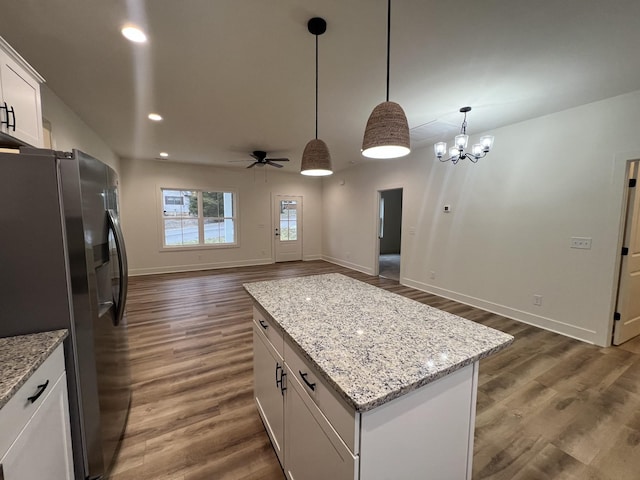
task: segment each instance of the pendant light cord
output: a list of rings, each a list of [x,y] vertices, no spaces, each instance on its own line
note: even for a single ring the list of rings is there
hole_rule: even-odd
[[[315,72],[316,76],[315,91],[315,138],[318,139],[318,35],[315,35],[316,45],[316,55]]]
[[[391,0],[388,0],[387,31],[387,59],[386,92],[386,101],[389,101],[390,67],[390,39],[391,17]]]

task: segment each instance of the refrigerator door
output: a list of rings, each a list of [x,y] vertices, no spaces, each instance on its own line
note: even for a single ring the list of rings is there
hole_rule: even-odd
[[[83,403],[90,402],[99,408],[98,418],[84,418],[84,422],[92,427],[86,430],[94,432],[95,437],[87,439],[89,467],[88,472],[90,478],[107,473],[115,456],[126,422],[130,400],[130,380],[126,321],[124,317],[124,301],[126,297],[127,276],[124,243],[117,213],[117,174],[106,165],[79,151],[73,151],[78,161],[82,193],[85,247],[92,313],[89,327],[93,333],[92,348],[95,360],[94,384],[97,388],[88,395],[83,395]]]

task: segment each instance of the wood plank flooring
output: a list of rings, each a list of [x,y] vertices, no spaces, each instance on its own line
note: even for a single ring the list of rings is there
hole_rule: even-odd
[[[481,361],[474,452],[473,479],[512,480],[636,480],[640,478],[640,338],[616,348],[599,348],[401,285],[394,281],[370,276],[320,261],[131,278],[127,310],[129,326],[133,389],[132,406],[123,443],[110,478],[116,480],[283,480],[284,476],[255,407],[252,395],[252,344],[251,303],[241,283],[321,273],[338,272],[514,335],[513,345],[497,355]]]

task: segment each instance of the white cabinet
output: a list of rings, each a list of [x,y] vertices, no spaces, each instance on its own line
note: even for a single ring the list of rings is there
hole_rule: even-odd
[[[428,480],[471,480],[478,364],[474,362],[441,378],[370,410],[357,412],[345,401],[290,340],[276,327],[271,319],[254,307],[254,365],[256,400],[258,409],[288,480],[388,480],[418,478]],[[284,359],[284,374],[279,367]]]
[[[254,324],[254,332],[253,336],[254,346],[254,394],[257,407],[281,465],[284,465],[284,389],[283,382],[285,381],[284,362],[282,358],[260,330],[258,325]]]
[[[358,457],[353,455],[329,422],[314,402],[305,392],[305,387],[294,377],[294,372],[290,372],[287,379],[287,397],[285,413],[285,472],[288,480],[353,480],[358,478],[357,463]]]
[[[4,427],[0,440],[0,477],[4,480],[20,480],[46,478],[61,480],[73,480],[74,476],[70,433],[66,377],[62,344],[54,352],[36,371],[0,411],[0,424]]]
[[[0,131],[14,137],[24,143],[37,147],[44,147],[41,103],[40,84],[45,80],[0,37]]]

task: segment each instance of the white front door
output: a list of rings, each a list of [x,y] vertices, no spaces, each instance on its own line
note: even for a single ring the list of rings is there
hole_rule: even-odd
[[[614,325],[613,344],[618,345],[640,334],[640,195],[637,191],[639,186],[630,187],[628,193],[627,213],[623,246],[626,250],[622,257],[616,314]],[[635,161],[630,163],[629,177],[631,182],[637,181],[639,175],[640,161]]]
[[[273,214],[274,223],[273,227],[275,250],[275,261],[280,262],[302,260],[302,196],[292,196],[274,195]]]

